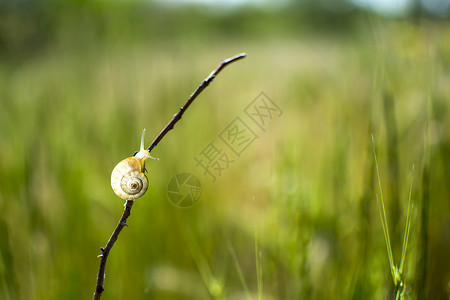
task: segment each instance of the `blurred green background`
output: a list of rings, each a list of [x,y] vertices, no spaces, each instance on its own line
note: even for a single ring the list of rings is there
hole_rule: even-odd
[[[146,163],[151,186],[145,196],[135,202],[128,224],[111,252],[106,269],[105,291],[101,299],[383,299],[392,297],[392,282],[376,197],[378,193],[371,139],[374,133],[396,264],[400,261],[412,167],[414,163],[412,224],[404,275],[408,299],[450,299],[450,117],[450,32],[447,1],[433,1],[433,9],[414,0],[405,10],[376,12],[353,1],[301,1],[192,4],[158,1],[23,1],[1,0],[0,7],[0,299],[92,299],[99,265],[99,246],[104,246],[122,214],[124,202],[110,188],[110,174],[115,165],[138,150],[142,129],[147,128],[147,146],[198,85],[222,60],[244,50],[248,57],[227,67],[194,103],[184,117],[151,154],[161,160]],[[265,131],[257,131],[258,137],[214,183],[196,164],[194,158],[237,117],[245,116],[244,110],[262,91],[285,112],[270,122]],[[201,200],[191,208],[177,208],[167,198],[167,184],[179,172],[189,172],[199,177],[203,188]]]

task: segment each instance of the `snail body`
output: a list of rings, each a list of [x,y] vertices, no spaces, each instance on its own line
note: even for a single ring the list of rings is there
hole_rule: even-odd
[[[129,157],[123,160],[116,165],[111,174],[111,186],[116,195],[125,200],[130,200],[132,201],[139,198],[144,195],[148,188],[148,179],[144,172],[145,170],[145,162],[148,158],[152,158],[148,150],[144,149],[144,140],[145,128],[142,135],[140,150],[132,157]]]

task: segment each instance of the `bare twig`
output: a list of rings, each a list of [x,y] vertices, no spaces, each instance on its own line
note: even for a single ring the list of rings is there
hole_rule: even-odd
[[[241,53],[222,61],[219,65],[198,87],[191,95],[185,104],[181,107],[179,112],[175,114],[171,120],[163,129],[154,140],[149,147],[148,150],[150,152],[174,126],[181,118],[184,113],[190,105],[203,90],[212,82],[215,77],[224,67],[233,62],[245,57],[246,53]],[[125,226],[128,226],[126,222],[131,213],[131,209],[135,201],[130,201],[130,200],[125,202],[125,208],[121,218],[109,240],[106,246],[100,248],[103,253],[98,256],[101,258],[99,270],[97,278],[96,290],[94,294],[94,300],[99,300],[104,290],[104,285],[106,262],[109,254],[120,233]]]
[[[103,252],[99,256],[101,258],[99,270],[97,280],[96,290],[94,294],[94,300],[99,300],[104,290],[104,283],[106,262],[108,257],[109,253],[117,239],[119,234],[125,226],[128,226],[126,222],[128,218],[131,214],[131,209],[135,201],[129,200],[125,204],[125,208],[121,218],[109,240],[106,246],[99,249]]]
[[[190,105],[196,98],[213,80],[224,67],[229,64],[245,57],[246,55],[245,53],[241,53],[229,58],[222,61],[216,69],[212,72],[210,74],[198,87],[191,95],[185,104],[180,108],[179,112],[175,114],[171,120],[163,129],[154,140],[148,148],[148,151],[151,152],[153,148],[157,146],[157,145],[162,139],[174,126],[182,117],[184,113]]]

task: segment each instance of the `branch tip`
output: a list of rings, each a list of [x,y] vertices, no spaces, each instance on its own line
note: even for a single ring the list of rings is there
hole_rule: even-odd
[[[190,105],[203,90],[213,81],[220,71],[224,68],[229,64],[246,57],[246,53],[239,53],[229,58],[221,60],[221,62],[217,68],[210,73],[190,96],[184,105],[180,109],[176,114],[174,114],[172,118],[166,126],[162,130],[153,141],[147,149],[150,153],[153,148],[157,146],[157,145],[162,139],[174,126],[182,117],[184,113]]]

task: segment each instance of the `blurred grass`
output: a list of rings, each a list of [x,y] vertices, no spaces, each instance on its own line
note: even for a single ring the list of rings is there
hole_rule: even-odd
[[[398,203],[399,211],[387,211],[402,229],[406,213],[410,167],[414,163],[420,171],[426,163],[427,177],[413,187],[414,206],[405,275],[412,299],[416,293],[435,299],[448,297],[450,232],[449,199],[450,174],[449,95],[450,32],[446,20],[412,22],[407,19],[391,20],[362,13],[317,18],[297,9],[284,12],[245,9],[229,14],[213,14],[199,7],[189,9],[90,2],[81,5],[16,7],[3,10],[0,70],[0,299],[71,299],[90,298],[94,290],[98,264],[99,247],[105,244],[122,212],[123,204],[110,190],[110,173],[117,162],[138,150],[142,127],[147,129],[147,145],[221,59],[246,50],[248,58],[225,69],[152,154],[161,160],[148,163],[150,190],[136,202],[129,223],[113,249],[107,265],[104,299],[245,299],[258,297],[258,272],[262,273],[263,299],[381,299],[389,293],[390,273],[381,225],[377,216],[370,134],[374,132],[387,203]],[[214,184],[196,167],[193,158],[229,124],[262,90],[285,111],[260,136]],[[177,209],[167,199],[167,183],[178,172],[191,172],[200,177],[204,189],[200,203],[189,209]],[[261,254],[260,271],[255,262],[255,229]],[[392,239],[395,259],[400,258],[401,239]],[[428,217],[422,215],[421,196],[427,203]],[[426,188],[427,198],[419,192]]]

